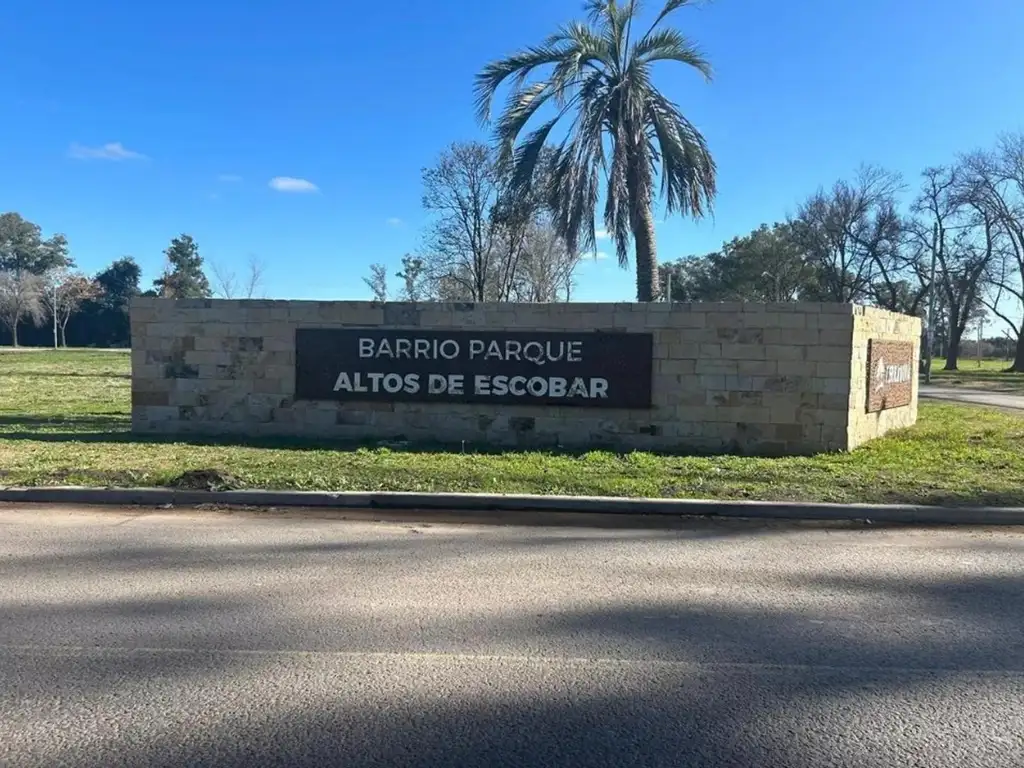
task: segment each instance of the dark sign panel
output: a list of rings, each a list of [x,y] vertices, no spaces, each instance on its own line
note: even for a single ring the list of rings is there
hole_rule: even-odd
[[[910,405],[913,397],[913,380],[916,375],[913,342],[903,342],[881,341],[872,339],[869,343],[868,352],[868,387],[867,412],[871,413]]]
[[[653,344],[651,334],[602,333],[384,330],[380,329],[297,329],[296,334],[296,399],[308,400],[446,402],[624,408],[650,408]]]

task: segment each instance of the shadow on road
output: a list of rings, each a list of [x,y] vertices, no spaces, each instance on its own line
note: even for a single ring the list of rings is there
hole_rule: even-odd
[[[922,575],[887,562],[874,573],[845,573],[800,563],[762,579],[733,561],[711,582],[695,579],[686,552],[662,565],[622,562],[622,577],[679,587],[656,599],[626,589],[630,601],[603,600],[493,616],[466,616],[459,608],[468,559],[485,569],[490,555],[518,558],[528,569],[536,552],[561,548],[577,562],[619,556],[606,546],[614,542],[648,546],[694,543],[707,531],[609,533],[586,535],[510,534],[494,540],[444,533],[396,535],[393,539],[179,547],[97,544],[63,552],[0,558],[0,581],[7,586],[104,577],[122,596],[73,602],[35,599],[7,590],[0,600],[0,637],[9,644],[19,637],[57,645],[136,648],[130,652],[55,652],[41,655],[0,650],[0,708],[45,719],[57,709],[87,713],[91,706],[124,719],[102,725],[84,717],[75,727],[90,733],[73,758],[76,766],[475,766],[776,766],[1019,765],[1023,756],[1019,705],[1024,657],[1024,576],[1013,564],[1024,552],[1017,540],[972,540],[944,553],[952,567]],[[401,613],[382,600],[369,615],[363,598],[388,581],[416,590],[430,579],[445,610]],[[358,584],[325,583],[332,566],[361,576]],[[146,594],[170,578],[179,596]],[[1009,690],[991,684],[1005,671],[1017,675]],[[310,581],[289,577],[290,563],[301,564]],[[784,550],[791,542],[785,536],[770,543]],[[20,666],[32,682],[10,676]],[[991,738],[997,721],[1006,741]],[[756,540],[768,531],[752,529],[745,534]],[[316,597],[330,586],[332,600]]]

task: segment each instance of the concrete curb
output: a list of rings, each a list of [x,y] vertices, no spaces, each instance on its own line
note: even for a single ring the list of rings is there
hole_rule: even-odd
[[[628,515],[707,516],[738,518],[843,521],[866,520],[882,523],[905,523],[951,525],[1024,525],[1024,508],[970,507],[942,507],[918,505],[831,504],[823,503],[693,500],[442,493],[366,492],[310,492],[247,490],[214,492],[155,488],[118,489],[77,487],[0,488],[0,502],[129,506],[188,506],[207,505],[322,508],[362,510],[422,511],[479,513],[484,512],[549,512]]]

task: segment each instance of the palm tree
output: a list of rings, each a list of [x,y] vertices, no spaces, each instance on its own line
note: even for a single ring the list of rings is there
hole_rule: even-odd
[[[716,190],[716,168],[703,136],[672,102],[656,89],[651,78],[653,63],[661,61],[677,62],[693,68],[710,80],[711,67],[694,45],[677,30],[661,24],[674,12],[695,0],[668,0],[644,35],[631,38],[641,0],[586,0],[589,23],[574,22],[562,27],[543,43],[487,65],[476,77],[477,114],[484,123],[490,119],[492,102],[501,83],[513,77],[512,92],[494,127],[502,160],[510,165],[514,184],[529,187],[542,150],[557,122],[572,114],[566,138],[554,148],[549,198],[559,232],[571,250],[596,250],[595,220],[601,172],[607,179],[604,224],[615,241],[620,266],[627,267],[630,235],[636,244],[637,300],[653,301],[659,293],[653,210],[655,178],[661,173],[661,192],[668,211],[702,216],[711,206]],[[556,110],[553,116],[519,141],[520,135],[537,111],[549,101]],[[530,81],[531,72],[550,67],[547,78]]]

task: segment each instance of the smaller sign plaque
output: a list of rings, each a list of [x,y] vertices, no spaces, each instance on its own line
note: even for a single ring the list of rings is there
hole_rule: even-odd
[[[868,381],[867,412],[871,413],[906,406],[912,404],[914,379],[916,372],[913,342],[882,341],[871,339],[868,348]]]

